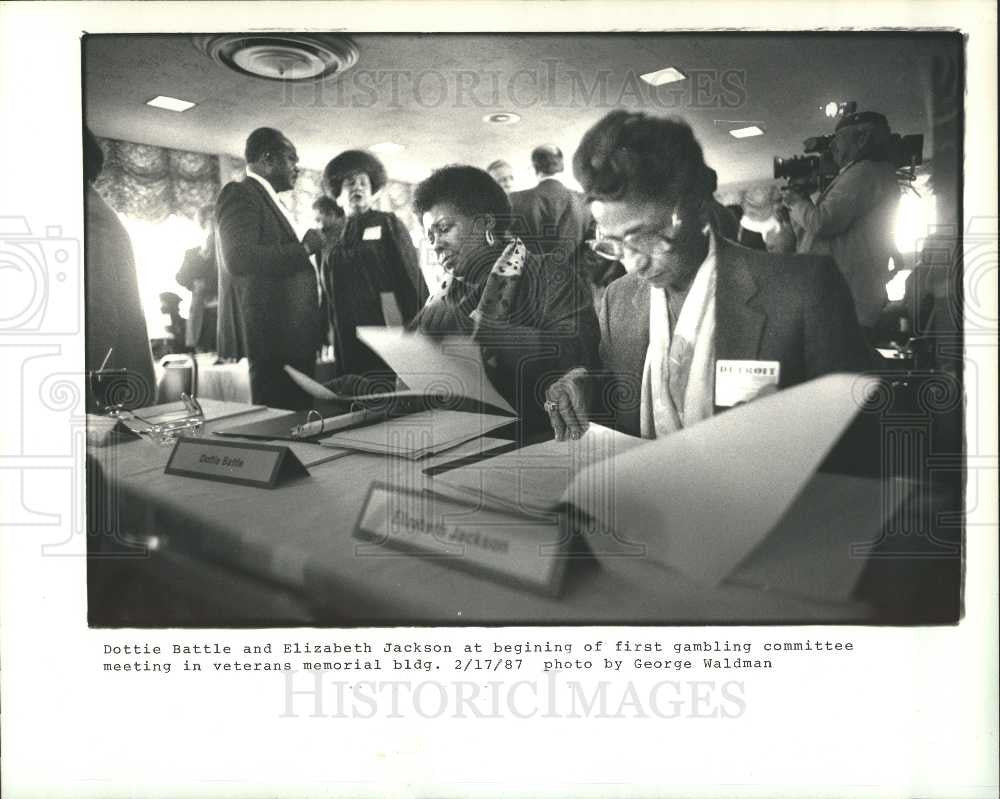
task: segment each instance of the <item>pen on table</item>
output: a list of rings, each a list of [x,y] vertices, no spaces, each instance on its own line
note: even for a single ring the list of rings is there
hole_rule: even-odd
[[[309,422],[293,427],[290,432],[292,438],[305,438],[321,434],[329,433],[381,420],[387,418],[390,414],[388,409],[363,409],[357,411]]]
[[[113,352],[113,347],[110,347],[102,363],[97,371],[99,372],[103,371],[108,363]]]

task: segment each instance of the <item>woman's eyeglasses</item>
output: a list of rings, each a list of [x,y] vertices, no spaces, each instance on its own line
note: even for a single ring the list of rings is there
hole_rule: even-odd
[[[675,246],[675,242],[659,233],[645,232],[640,231],[626,236],[622,239],[611,237],[602,237],[585,242],[592,251],[600,257],[612,261],[622,261],[628,251],[649,256],[671,252]]]

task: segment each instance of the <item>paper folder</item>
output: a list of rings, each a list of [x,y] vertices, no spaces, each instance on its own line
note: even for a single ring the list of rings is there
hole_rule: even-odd
[[[672,568],[709,587],[722,582],[766,538],[812,478],[821,462],[855,417],[876,380],[856,375],[837,374],[823,377],[749,403],[615,457],[610,474],[608,464],[592,465],[576,475],[563,497],[633,547],[641,548],[641,556]]]

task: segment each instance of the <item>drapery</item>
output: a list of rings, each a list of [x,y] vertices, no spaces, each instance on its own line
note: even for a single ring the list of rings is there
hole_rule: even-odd
[[[127,217],[148,222],[161,222],[174,215],[195,219],[199,207],[213,204],[222,186],[245,176],[245,162],[234,156],[199,153],[113,139],[98,139],[105,153],[104,168],[96,183],[97,190],[117,212]],[[285,198],[298,222],[312,226],[312,203],[320,193],[320,172],[301,168],[295,189]]]
[[[244,159],[226,154],[205,154],[101,137],[99,141],[105,153],[104,168],[96,183],[96,189],[117,212],[127,217],[148,222],[162,222],[173,214],[195,220],[199,207],[213,204],[222,185],[245,177]],[[282,196],[296,220],[305,226],[314,226],[312,203],[322,194],[321,171],[301,168],[294,190]],[[376,199],[375,208],[396,213],[415,237],[419,241],[419,222],[412,213],[412,185],[398,181],[390,181]]]
[[[217,156],[111,139],[100,139],[105,155],[104,168],[96,183],[96,189],[119,214],[148,222],[161,222],[174,214],[193,219],[201,206],[213,203],[220,187],[219,163]]]

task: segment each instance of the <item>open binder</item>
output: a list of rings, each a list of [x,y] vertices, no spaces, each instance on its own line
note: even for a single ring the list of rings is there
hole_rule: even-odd
[[[327,446],[414,458],[445,450],[492,432],[515,421],[518,414],[487,378],[478,345],[466,339],[454,338],[441,341],[391,328],[359,328],[358,335],[397,373],[406,386],[397,391],[355,396],[340,395],[288,365],[284,368],[293,381],[317,401],[317,408],[224,430],[223,435],[308,441]]]

